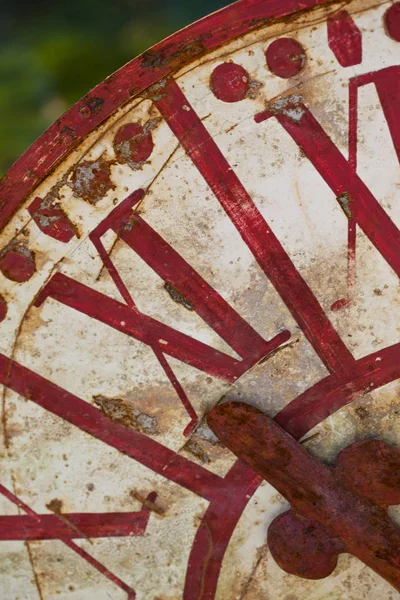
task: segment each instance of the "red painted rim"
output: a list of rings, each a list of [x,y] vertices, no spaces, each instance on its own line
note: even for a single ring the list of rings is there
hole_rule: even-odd
[[[4,227],[20,204],[33,191],[52,169],[86,137],[116,110],[162,78],[170,76],[192,60],[202,56],[226,42],[278,19],[331,2],[333,0],[241,0],[208,16],[167,38],[128,63],[98,85],[74,105],[40,136],[6,173],[0,182],[0,228]]]

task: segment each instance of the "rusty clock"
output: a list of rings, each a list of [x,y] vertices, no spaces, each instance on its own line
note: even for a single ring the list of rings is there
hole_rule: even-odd
[[[158,44],[105,80],[60,118],[8,171],[0,186],[0,441],[0,591],[4,600],[325,600],[400,599],[400,314],[399,305],[400,241],[399,167],[400,153],[400,3],[384,1],[240,0]]]

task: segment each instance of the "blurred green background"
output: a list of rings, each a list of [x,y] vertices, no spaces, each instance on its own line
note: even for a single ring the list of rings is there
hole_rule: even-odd
[[[43,131],[77,100],[107,76],[155,43],[201,17],[230,3],[230,0],[106,0],[0,0],[0,177]]]

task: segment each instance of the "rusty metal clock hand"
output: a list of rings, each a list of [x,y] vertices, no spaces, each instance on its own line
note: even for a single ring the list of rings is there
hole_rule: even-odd
[[[347,552],[357,557],[400,591],[400,528],[390,518],[385,509],[388,505],[400,502],[400,488],[396,486],[400,464],[400,451],[382,442],[370,440],[354,444],[340,453],[335,469],[323,464],[315,458],[269,417],[253,406],[239,402],[227,402],[212,409],[207,418],[208,425],[221,442],[271,484],[291,503],[292,509],[274,520],[268,531],[268,545],[277,563],[286,571],[304,577],[315,579],[326,577],[334,570],[339,552]]]

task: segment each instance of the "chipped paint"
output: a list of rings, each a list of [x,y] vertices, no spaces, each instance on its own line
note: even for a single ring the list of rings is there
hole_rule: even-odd
[[[348,192],[344,192],[344,193],[338,196],[337,200],[343,211],[348,219],[352,219],[351,202],[352,202],[351,197],[350,197]]]
[[[73,170],[71,175],[69,184],[76,198],[82,198],[91,204],[95,204],[101,200],[111,190],[115,189],[115,185],[111,179],[111,163],[101,157],[93,161],[85,161],[77,165]]]
[[[398,448],[400,427],[398,399],[399,287],[398,127],[396,121],[399,67],[398,3],[353,0],[348,3],[289,0],[279,3],[242,0],[152,49],[106,80],[71,109],[1,181],[0,301],[1,463],[0,518],[4,520],[0,580],[9,597],[87,599],[161,598],[191,600],[248,600],[395,599],[397,592],[373,571],[349,555],[340,555],[335,571],[327,578],[309,582],[285,573],[275,562],[266,541],[269,526],[288,506],[286,500],[224,447],[206,425],[206,415],[228,393],[261,409],[295,435],[312,455],[333,466],[340,451],[354,442],[376,437]],[[29,267],[22,278],[15,269],[16,257]],[[13,250],[14,278],[4,257]],[[399,520],[397,505],[389,509],[390,518]]]
[[[115,422],[123,424],[124,426],[132,428],[143,433],[156,435],[158,433],[157,428],[158,422],[156,417],[153,417],[135,408],[123,400],[119,399],[107,398],[100,396],[94,397],[94,402],[108,418]]]

